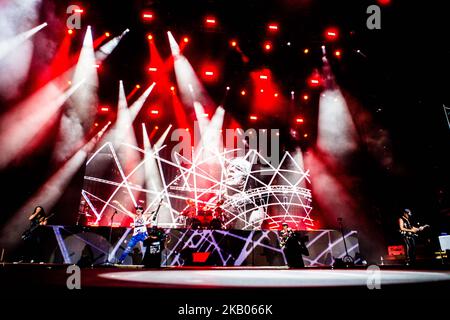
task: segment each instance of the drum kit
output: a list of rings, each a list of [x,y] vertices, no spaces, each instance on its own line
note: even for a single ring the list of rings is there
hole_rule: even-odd
[[[183,224],[186,228],[193,229],[224,229],[224,217],[223,210],[221,206],[225,200],[220,200],[214,204],[195,205],[194,201],[190,200],[192,201],[188,201],[188,206],[180,215],[179,222]]]

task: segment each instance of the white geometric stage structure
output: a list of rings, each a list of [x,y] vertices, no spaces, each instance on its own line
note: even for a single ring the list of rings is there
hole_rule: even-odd
[[[117,211],[122,218],[115,218],[116,225],[126,226],[126,222],[116,222],[124,217],[122,209],[112,201],[117,200],[132,212],[133,203],[141,203],[145,208],[145,212],[152,212],[162,200],[164,204],[153,218],[159,227],[174,228],[183,227],[182,212],[190,207],[187,201],[194,203],[196,208],[206,205],[213,206],[220,202],[223,213],[223,226],[227,229],[241,229],[245,230],[264,229],[278,229],[282,222],[288,222],[291,227],[297,229],[314,229],[314,222],[311,217],[312,203],[311,191],[306,187],[310,184],[309,171],[303,169],[290,153],[286,152],[277,166],[271,165],[257,150],[249,149],[245,156],[235,157],[236,152],[243,150],[230,150],[210,152],[205,156],[198,156],[205,151],[201,148],[192,159],[188,159],[177,153],[170,156],[163,157],[166,145],[150,152],[134,146],[122,143],[119,147],[121,151],[115,150],[112,143],[107,142],[90,157],[86,165],[85,185],[82,191],[82,199],[80,213],[88,215],[91,225],[110,225],[112,212]],[[142,185],[134,183],[136,175],[145,176],[146,161],[153,161],[161,183],[146,182]],[[124,168],[119,153],[131,151],[139,153],[142,161],[132,168]]]

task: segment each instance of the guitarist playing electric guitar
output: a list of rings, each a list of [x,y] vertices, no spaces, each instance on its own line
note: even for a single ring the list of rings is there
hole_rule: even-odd
[[[23,247],[21,253],[20,260],[23,262],[30,262],[32,263],[40,259],[40,240],[38,227],[46,225],[49,218],[53,216],[53,214],[47,216],[43,207],[37,206],[34,210],[32,214],[27,218],[30,223],[29,228],[22,234],[21,238],[23,241]]]
[[[399,225],[401,234],[405,243],[406,249],[406,265],[408,266],[415,263],[416,240],[417,234],[430,226],[426,225],[418,227],[414,227],[411,222],[412,213],[410,209],[404,209],[402,215],[399,219]]]
[[[40,226],[42,225],[46,225],[49,218],[53,216],[53,214],[47,216],[42,206],[37,206],[34,210],[30,217],[28,219],[30,222],[30,226],[22,235],[22,240],[27,240],[33,236],[33,232]]]

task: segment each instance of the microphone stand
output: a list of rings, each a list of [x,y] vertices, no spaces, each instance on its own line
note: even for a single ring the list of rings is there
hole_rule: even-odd
[[[110,227],[109,234],[109,243],[111,246],[112,248],[112,242],[111,244],[112,239],[112,235],[113,223],[114,217],[117,213],[117,210],[115,210],[111,217]],[[105,264],[110,264],[109,258],[110,252],[110,250],[108,250],[108,254],[107,255]]]

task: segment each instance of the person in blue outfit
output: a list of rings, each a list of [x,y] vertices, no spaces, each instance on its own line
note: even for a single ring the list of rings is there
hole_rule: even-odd
[[[149,219],[151,214],[143,214],[144,210],[142,206],[136,206],[134,214],[130,212],[119,203],[115,202],[119,205],[126,214],[133,218],[133,234],[126,248],[123,252],[118,261],[118,264],[122,264],[123,262],[136,245],[140,242],[144,242],[148,238],[147,227],[150,224]]]

